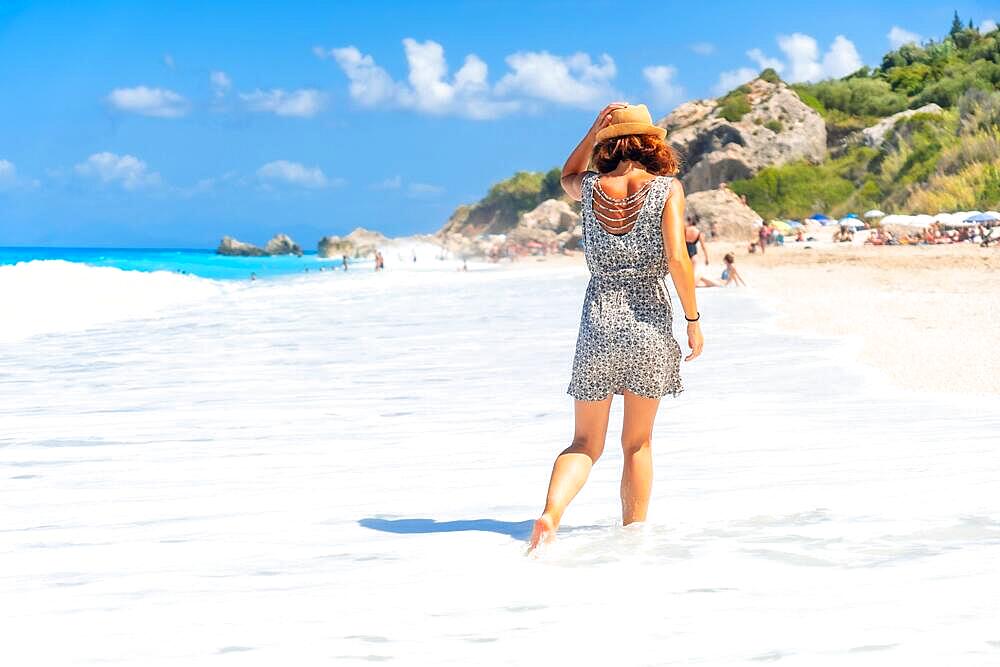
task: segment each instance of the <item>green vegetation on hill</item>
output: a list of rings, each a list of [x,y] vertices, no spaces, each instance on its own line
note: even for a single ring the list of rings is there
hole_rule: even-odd
[[[519,171],[509,178],[493,185],[483,199],[470,206],[459,206],[445,227],[446,231],[455,231],[459,229],[474,233],[502,233],[515,226],[521,214],[531,210],[547,199],[562,197],[564,193],[560,184],[561,168],[557,167],[545,172]]]
[[[752,178],[729,184],[733,190],[747,195],[749,204],[765,217],[802,217],[821,210],[836,215],[872,207],[911,212],[935,212],[943,210],[997,208],[1000,201],[1000,29],[981,35],[975,27],[964,27],[956,15],[949,35],[939,42],[931,40],[922,45],[907,44],[885,55],[879,68],[863,68],[843,78],[791,85],[804,102],[821,114],[826,122],[830,144],[836,146],[846,137],[890,114],[934,102],[944,108],[944,114],[917,114],[898,122],[879,150],[851,141],[833,157],[818,165],[795,163],[764,169]]]
[[[819,211],[837,215],[874,207],[910,212],[929,212],[997,208],[1000,202],[1000,93],[971,89],[959,99],[959,104],[941,114],[919,113],[899,121],[880,149],[857,145],[818,165],[801,162],[766,168],[752,178],[733,182],[729,186],[736,192],[747,195],[748,203],[765,218],[781,217],[800,218]]]
[[[749,86],[744,84],[728,93],[719,99],[719,113],[722,117],[731,122],[738,122],[746,113],[750,112],[751,108],[748,97],[750,90]]]

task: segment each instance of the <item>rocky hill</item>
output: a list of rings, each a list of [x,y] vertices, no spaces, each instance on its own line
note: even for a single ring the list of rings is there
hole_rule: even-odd
[[[1000,208],[1000,31],[981,32],[970,23],[966,25],[956,16],[946,37],[918,44],[908,43],[884,55],[878,68],[864,67],[844,78],[790,85],[801,100],[820,114],[827,127],[828,158],[819,163],[803,160],[766,167],[751,177],[731,183],[732,189],[747,196],[749,203],[765,217],[803,217],[819,211],[835,216],[877,208],[892,213],[932,213],[961,210]]]
[[[722,183],[751,177],[767,166],[779,165],[798,160],[820,163],[826,156],[826,126],[820,114],[800,100],[799,96],[782,81],[758,78],[720,98],[699,100],[682,104],[656,124],[668,130],[667,138],[678,153],[683,165],[683,180],[687,193],[716,188]]]
[[[717,228],[739,230],[758,216],[800,218],[819,212],[835,216],[872,208],[909,213],[1000,208],[1000,29],[984,33],[956,18],[944,39],[906,45],[886,54],[878,68],[865,67],[845,77],[812,83],[785,84],[774,70],[766,69],[757,78],[716,99],[697,100],[682,104],[656,123],[669,131],[667,137],[682,159],[680,176],[690,197],[689,206],[704,222],[715,221]],[[521,216],[549,198],[565,200],[574,212],[579,206],[562,198],[558,168],[546,173],[524,171],[494,186],[482,201],[459,207],[438,234],[441,238],[458,236],[473,239],[489,234],[508,233],[520,225]],[[726,182],[733,193],[697,195],[712,192]],[[737,195],[745,196],[749,207]]]
[[[546,172],[536,172],[522,171],[503,181],[492,186],[486,196],[480,201],[470,205],[460,205],[437,234],[444,236],[459,234],[470,237],[493,234],[505,234],[517,225],[522,214],[531,210],[547,199],[563,199],[572,205],[571,200],[565,199],[560,182],[561,169],[554,168]]]

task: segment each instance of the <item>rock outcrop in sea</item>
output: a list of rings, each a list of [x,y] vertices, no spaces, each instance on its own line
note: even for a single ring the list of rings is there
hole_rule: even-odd
[[[241,241],[229,236],[224,236],[216,250],[216,254],[235,256],[262,256],[294,254],[300,256],[302,255],[301,247],[285,234],[277,234],[267,242],[265,248],[261,248],[255,245]]]
[[[301,247],[288,236],[284,234],[278,234],[268,241],[264,249],[265,253],[269,255],[282,255],[293,254],[299,256],[303,254]]]
[[[235,256],[263,256],[267,255],[264,249],[254,245],[239,240],[229,236],[224,236],[221,241],[216,251],[217,254]]]
[[[318,243],[318,255],[323,258],[338,257],[345,255],[352,257],[360,257],[373,254],[377,247],[387,241],[387,237],[379,232],[360,227],[356,227],[353,231],[345,236],[324,236]]]
[[[783,82],[772,83],[758,78],[731,92],[723,100],[705,99],[684,103],[655,124],[668,129],[667,139],[678,152],[682,162],[681,170],[686,191],[692,193],[717,188],[720,183],[751,177],[765,167],[804,159],[817,164],[826,158],[826,125],[821,115],[800,100],[797,94]]]

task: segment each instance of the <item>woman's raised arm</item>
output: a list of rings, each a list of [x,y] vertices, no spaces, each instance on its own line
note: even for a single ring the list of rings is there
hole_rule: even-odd
[[[610,113],[615,109],[628,106],[625,102],[613,102],[605,107],[598,115],[593,124],[584,137],[569,156],[562,169],[561,184],[565,192],[573,199],[577,201],[581,200],[581,188],[582,174],[587,170],[596,140],[597,132],[610,123],[611,117]]]

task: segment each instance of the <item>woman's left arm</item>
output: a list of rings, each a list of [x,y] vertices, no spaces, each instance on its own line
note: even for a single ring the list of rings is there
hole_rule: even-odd
[[[661,228],[667,259],[668,269],[688,322],[687,326],[688,344],[692,352],[685,358],[686,362],[692,360],[701,354],[704,343],[699,321],[689,321],[700,319],[695,292],[694,269],[690,258],[686,251],[685,224],[684,208],[685,200],[683,188],[679,180],[674,177],[662,215]]]

